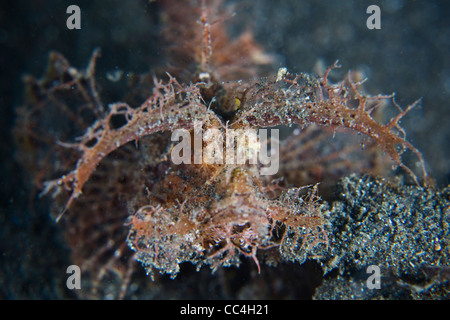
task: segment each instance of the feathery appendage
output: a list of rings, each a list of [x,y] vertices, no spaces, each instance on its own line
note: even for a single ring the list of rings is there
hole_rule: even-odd
[[[347,128],[372,138],[384,152],[388,154],[396,165],[408,172],[416,184],[420,185],[419,180],[411,169],[404,165],[401,159],[402,153],[407,150],[412,151],[420,161],[422,178],[424,185],[428,179],[424,160],[421,154],[411,143],[406,140],[406,134],[399,124],[400,119],[412,109],[419,104],[419,99],[403,111],[395,101],[394,95],[386,96],[365,96],[361,94],[349,74],[348,78],[334,85],[328,83],[328,75],[331,70],[340,66],[336,63],[328,68],[323,77],[316,78],[308,74],[293,75],[284,70],[277,78],[265,79],[242,88],[232,88],[241,94],[240,101],[244,101],[236,120],[232,125],[239,126],[262,127],[297,124],[303,127],[312,124],[331,127],[333,130],[337,128]],[[383,125],[375,120],[371,114],[385,99],[391,99],[393,104],[399,111],[398,115],[392,118],[388,123]]]

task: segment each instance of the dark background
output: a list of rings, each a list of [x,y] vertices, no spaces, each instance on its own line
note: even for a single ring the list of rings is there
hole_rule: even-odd
[[[72,297],[64,289],[68,253],[58,229],[43,210],[31,210],[28,204],[28,181],[24,181],[20,166],[14,162],[15,147],[11,131],[14,124],[15,108],[23,102],[22,76],[27,73],[38,77],[45,71],[49,50],[61,51],[76,68],[85,68],[94,47],[102,47],[102,58],[98,61],[98,81],[105,81],[106,72],[118,69],[128,72],[144,73],[163,63],[157,5],[142,0],[104,1],[19,0],[15,1],[0,1],[0,111],[1,152],[0,209],[0,298],[15,299]],[[349,70],[360,70],[369,78],[365,88],[371,94],[396,92],[396,101],[404,107],[422,97],[422,104],[401,121],[408,135],[408,140],[423,153],[430,173],[441,187],[448,184],[450,176],[450,125],[450,109],[448,103],[450,96],[450,1],[434,1],[391,0],[383,1],[344,0],[314,1],[285,0],[279,1],[265,0],[261,1],[232,1],[236,15],[230,32],[237,32],[247,27],[252,28],[259,43],[278,58],[274,70],[283,65],[293,72],[312,72],[318,61],[327,67],[339,58],[343,68],[333,74],[337,80]],[[82,30],[67,30],[66,25],[66,7],[75,3],[81,8]],[[373,3],[381,8],[381,30],[369,30],[366,26],[366,9]],[[104,97],[106,104],[120,99],[120,91],[106,90]]]

